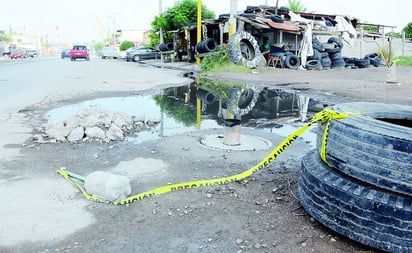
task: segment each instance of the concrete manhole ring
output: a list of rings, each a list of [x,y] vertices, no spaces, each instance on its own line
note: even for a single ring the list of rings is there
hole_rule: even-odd
[[[202,137],[199,142],[201,146],[212,149],[224,150],[243,151],[250,151],[265,150],[269,148],[273,145],[271,141],[255,136],[248,135],[242,134],[240,138],[240,145],[227,145],[223,143],[224,138],[224,134],[212,134],[208,135]]]

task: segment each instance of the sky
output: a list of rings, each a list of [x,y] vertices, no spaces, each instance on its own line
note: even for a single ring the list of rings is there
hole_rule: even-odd
[[[50,41],[79,42],[102,41],[104,32],[99,23],[103,26],[105,30],[114,31],[120,29],[149,30],[153,19],[160,11],[159,5],[160,1],[164,11],[175,4],[176,0],[69,0],[54,1],[50,0],[16,0],[12,1],[0,0],[2,10],[0,17],[0,30],[9,31],[9,27],[18,32],[36,35],[43,34]],[[314,12],[319,14],[342,15],[347,15],[359,18],[363,23],[379,24],[397,26],[393,31],[400,32],[412,19],[410,12],[412,1],[408,0],[394,0],[390,1],[376,0],[300,0],[301,4],[307,8],[307,12]],[[231,0],[202,0],[202,4],[211,10],[217,15],[229,13]],[[277,0],[238,0],[238,11],[244,11],[248,5],[266,5],[275,6]],[[279,6],[288,6],[288,0],[279,0]]]

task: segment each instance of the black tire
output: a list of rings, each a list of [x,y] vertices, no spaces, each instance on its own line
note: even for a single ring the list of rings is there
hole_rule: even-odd
[[[333,68],[340,69],[345,67],[346,65],[345,61],[342,58],[338,60],[333,60],[331,65],[332,67]]]
[[[217,47],[217,43],[214,39],[210,38],[209,38],[205,40],[200,42],[196,45],[196,51],[200,53],[205,53],[212,52],[216,51]]]
[[[321,52],[321,58],[330,58],[328,53],[326,52]]]
[[[310,60],[318,60],[320,61],[322,57],[321,51],[320,53],[317,49],[314,49],[313,52],[314,52],[312,56],[308,56],[307,59]]]
[[[361,59],[355,59],[355,65],[360,68],[367,68],[370,63],[370,62],[369,58],[365,58]]]
[[[319,156],[316,152],[310,152],[302,159],[301,174],[298,187],[298,194],[301,204],[312,217],[327,227],[351,239],[366,245],[390,252],[412,252],[412,204],[410,198],[377,188],[360,182],[326,166],[321,160]]]
[[[328,43],[332,43],[336,45],[337,48],[338,46],[341,50],[343,47],[342,39],[341,41],[339,38],[335,37],[331,37],[328,39]]]
[[[298,69],[298,68],[301,64],[301,62],[299,58],[294,54],[287,54],[283,60],[283,66],[290,69]]]
[[[255,106],[259,98],[259,92],[257,88],[249,87],[244,90],[248,90],[247,93],[246,93],[239,88],[231,88],[228,93],[228,97],[226,103],[227,109],[232,113],[237,116],[245,115],[246,114],[250,112]],[[242,99],[242,93],[244,97]]]
[[[174,48],[173,43],[162,43],[164,44],[160,44],[159,47],[159,51],[165,52],[166,51],[172,51]]]
[[[249,106],[252,101],[254,97],[254,90],[250,88],[246,89],[240,94],[240,95],[238,103],[238,107],[241,109],[245,109],[248,105]]]
[[[284,23],[284,18],[283,20],[282,16],[278,15],[270,15],[270,19],[275,22],[278,23]]]
[[[369,61],[370,59],[370,64],[376,67],[383,66],[384,66],[384,65],[381,59],[379,58],[370,58]]]
[[[256,68],[260,62],[260,58],[261,52],[258,44],[256,40],[250,33],[243,31],[237,32],[233,34],[228,43],[228,49],[230,58],[233,63],[240,65],[244,65],[250,68]],[[249,55],[247,58],[243,56],[240,44],[241,42],[244,43],[249,51]]]
[[[322,65],[320,60],[316,59],[317,60],[310,60],[306,62],[306,64],[305,68],[309,70],[318,70],[322,69]]]
[[[412,106],[376,103],[356,102],[358,103],[347,103],[334,106],[330,108],[338,112],[358,112],[365,116],[361,116],[351,115],[345,119],[335,120],[331,121],[329,131],[327,136],[326,153],[326,161],[330,163],[336,169],[361,181],[395,192],[412,196]],[[317,132],[317,146],[320,150],[325,125],[319,125]]]
[[[213,104],[216,100],[216,99],[215,95],[208,91],[209,90],[201,89],[199,88],[196,93],[196,97],[201,100],[201,101],[207,105],[209,105]]]
[[[325,69],[330,68],[332,63],[329,57],[323,57],[321,60],[321,64],[324,70]]]
[[[371,53],[364,56],[366,57],[364,58],[375,59],[379,58],[379,54],[375,53]]]
[[[312,45],[313,49],[318,51],[320,52],[324,51],[324,49],[321,42],[315,37],[312,40]]]
[[[332,62],[338,60],[343,60],[343,58],[341,52],[339,52],[335,53],[329,54],[329,56]]]
[[[243,14],[239,14],[239,16],[244,17],[250,19],[255,19],[256,18],[256,14],[248,13],[241,13]]]

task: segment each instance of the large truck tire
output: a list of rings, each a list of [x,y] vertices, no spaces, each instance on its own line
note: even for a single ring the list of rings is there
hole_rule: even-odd
[[[236,64],[240,65],[244,65],[250,68],[256,68],[260,62],[260,58],[261,52],[258,44],[255,38],[249,33],[244,31],[240,31],[233,34],[228,43],[228,49],[230,60]],[[242,50],[241,44],[242,42],[250,53],[246,56],[242,54]]]
[[[336,169],[341,171],[346,174],[359,180],[376,186],[385,189],[410,196],[412,195],[412,106],[377,103],[359,102],[354,103],[346,103],[336,105],[329,108],[337,112],[351,112],[360,113],[363,115],[350,115],[346,118],[337,120],[332,120],[327,132],[325,154],[326,161]],[[326,124],[318,125],[317,134],[317,147],[320,152],[325,132]]]
[[[320,158],[316,152],[309,152],[302,160],[302,168],[298,186],[298,195],[301,203],[305,210],[315,219],[327,227],[353,240],[378,249],[390,252],[412,252],[412,207],[411,198],[369,185],[347,176],[339,171],[329,168]]]

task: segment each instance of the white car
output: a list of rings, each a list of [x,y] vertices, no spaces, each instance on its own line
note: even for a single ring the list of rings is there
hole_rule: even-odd
[[[115,59],[117,59],[119,56],[119,54],[116,48],[112,47],[105,47],[100,51],[100,55],[102,59],[110,58]]]

